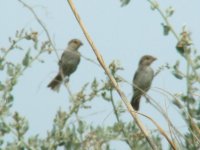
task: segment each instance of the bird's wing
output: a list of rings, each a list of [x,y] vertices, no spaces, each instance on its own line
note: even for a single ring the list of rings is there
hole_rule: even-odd
[[[80,61],[80,54],[78,52],[70,51],[66,51],[62,54],[61,59],[59,63],[60,69],[63,73],[63,74],[68,76],[73,73],[76,69]]]
[[[67,64],[71,64],[78,65],[80,61],[80,57],[78,52],[66,51],[64,51],[59,62],[59,64],[60,66],[64,64],[66,65]]]
[[[136,71],[134,75],[133,82],[134,83],[135,82],[137,77],[138,77],[138,71]]]
[[[137,70],[134,75],[133,80],[133,87],[134,91],[138,89],[139,88],[135,87],[138,86],[138,83],[137,82],[139,77],[139,73],[138,70]],[[135,86],[135,85],[136,85],[136,86]]]

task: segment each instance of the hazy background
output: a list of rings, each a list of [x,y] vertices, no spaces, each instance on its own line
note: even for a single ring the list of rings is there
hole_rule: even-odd
[[[152,11],[148,2],[144,0],[133,0],[128,6],[121,8],[119,0],[74,0],[76,6],[79,13],[96,45],[108,65],[113,59],[118,60],[125,69],[119,73],[124,78],[130,82],[132,82],[133,75],[137,67],[140,57],[145,54],[150,54],[155,56],[159,59],[151,66],[156,70],[162,65],[166,63],[172,65],[178,60],[180,60],[182,69],[185,69],[185,63],[181,57],[176,51],[175,46],[177,41],[171,33],[169,36],[163,36],[163,30],[161,24],[163,20],[157,11]],[[51,129],[54,116],[59,108],[67,111],[69,106],[69,96],[63,85],[59,93],[53,92],[46,87],[52,78],[56,75],[58,68],[57,64],[58,60],[54,52],[50,55],[46,54],[41,57],[46,63],[36,63],[23,74],[14,90],[14,102],[13,111],[17,111],[28,119],[30,126],[29,135],[40,134],[41,137],[45,136],[47,131]],[[68,5],[67,0],[55,1],[57,0],[25,0],[29,5],[33,7],[37,14],[46,26],[60,55],[66,46],[68,41],[73,38],[78,38],[83,41],[84,46],[80,48],[80,52],[84,55],[96,61],[96,59],[91,48],[87,42]],[[0,46],[5,47],[9,46],[8,37],[14,35],[17,29],[31,29],[39,32],[39,39],[45,39],[46,35],[31,13],[16,0],[8,0],[4,1],[0,0]],[[168,1],[159,0],[160,7],[164,10],[170,6],[174,6],[175,12],[170,21],[175,30],[180,33],[183,25],[186,25],[192,33],[192,38],[196,48],[200,48],[200,21],[199,17],[200,11],[200,1],[194,0],[166,0]],[[73,93],[79,91],[84,84],[92,81],[96,76],[97,80],[107,79],[101,68],[83,59],[82,59],[77,71],[70,77],[70,87]],[[108,125],[115,121],[111,105],[100,98],[91,102],[92,109],[82,112],[80,115],[93,125]],[[169,70],[161,72],[154,80],[152,87],[159,87],[174,93],[186,91],[185,82],[174,77]],[[176,107],[169,102],[169,98],[167,98],[157,92],[150,90],[149,95],[151,96],[164,107],[168,110],[169,115],[176,126],[182,131],[187,132],[184,123],[178,114]],[[140,111],[150,116],[158,122],[168,132],[167,124],[154,108],[143,99],[141,106]],[[129,85],[124,83],[120,86],[130,100],[132,94],[132,89]],[[121,143],[114,142],[113,149],[119,150],[126,147]],[[147,127],[151,129],[155,128],[147,119],[140,117]],[[20,54],[11,51],[9,58],[17,60]],[[123,116],[123,120],[132,121],[131,115],[127,114]],[[120,101],[119,97],[116,93],[115,101]]]

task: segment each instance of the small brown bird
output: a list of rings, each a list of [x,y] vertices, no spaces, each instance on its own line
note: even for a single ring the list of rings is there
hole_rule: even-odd
[[[146,93],[143,93],[148,91],[150,87],[154,76],[154,72],[152,68],[150,66],[156,59],[156,58],[150,55],[145,55],[140,59],[139,63],[138,68],[135,74],[133,79],[133,83],[135,86],[134,85],[133,89],[134,94],[131,101],[132,108],[133,107],[137,112],[139,109],[140,100],[141,96],[145,94]]]
[[[55,91],[59,91],[60,86],[64,78],[67,76],[69,77],[77,68],[78,65],[80,61],[80,53],[78,51],[79,47],[84,44],[79,40],[77,39],[71,39],[73,40],[69,41],[68,46],[64,51],[58,64],[59,64],[59,71],[55,78],[48,84],[48,87]]]

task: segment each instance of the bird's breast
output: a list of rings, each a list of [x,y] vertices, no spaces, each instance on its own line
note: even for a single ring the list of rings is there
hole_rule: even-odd
[[[147,67],[142,69],[140,67],[137,71],[136,76],[133,82],[139,87],[143,89],[148,88],[150,87],[154,74],[153,70],[151,67]]]

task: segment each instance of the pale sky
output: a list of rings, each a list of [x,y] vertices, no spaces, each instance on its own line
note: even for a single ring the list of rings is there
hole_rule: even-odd
[[[163,36],[163,32],[161,24],[163,20],[157,11],[151,11],[149,3],[145,0],[133,0],[128,6],[121,8],[119,0],[74,0],[75,4],[80,15],[96,45],[100,51],[107,64],[114,60],[118,59],[125,70],[119,73],[122,77],[131,82],[139,60],[144,54],[150,54],[155,56],[159,59],[151,66],[156,70],[167,62],[171,65],[175,64],[176,60],[180,60],[182,69],[186,71],[185,63],[181,56],[176,52],[175,46],[177,41],[173,35]],[[48,83],[56,74],[58,69],[56,56],[53,52],[50,56],[46,54],[41,57],[46,63],[35,63],[23,74],[13,92],[15,98],[12,110],[17,111],[28,119],[30,126],[29,135],[41,134],[41,137],[46,135],[47,130],[52,129],[52,124],[55,114],[59,108],[66,110],[69,106],[69,96],[63,85],[59,93],[53,92],[46,87]],[[25,0],[33,8],[46,26],[60,54],[66,46],[68,41],[73,38],[78,38],[82,40],[84,44],[79,50],[83,55],[95,60],[96,59],[91,48],[87,42],[68,5],[67,0],[56,1],[50,0]],[[31,13],[16,0],[8,0],[4,1],[0,1],[0,16],[1,20],[0,37],[0,47],[8,47],[8,37],[12,37],[15,33],[16,29],[26,28],[26,30],[31,29],[40,33],[39,39],[43,40],[47,37],[44,32]],[[199,17],[200,11],[200,1],[194,0],[169,0],[167,1],[159,0],[160,7],[163,11],[170,6],[174,8],[175,12],[170,21],[176,32],[180,34],[182,26],[186,25],[191,32],[194,44],[197,49],[200,47],[200,21]],[[70,77],[70,87],[73,93],[76,93],[85,83],[90,82],[96,77],[99,81],[106,78],[102,69],[87,61],[82,59],[77,71]],[[112,111],[110,104],[99,98],[91,102],[92,109],[82,112],[80,116],[84,117],[96,112],[102,112],[85,119],[90,123],[96,125],[106,125],[116,121],[113,114],[106,118]],[[186,90],[184,81],[176,79],[168,69],[159,74],[153,81],[152,87],[159,87],[164,89],[173,93],[179,93]],[[184,123],[178,114],[177,108],[169,102],[167,98],[157,92],[151,90],[147,93],[163,106],[167,105],[169,115],[176,126],[182,131],[187,131],[184,127]],[[167,124],[161,115],[151,106],[142,99],[140,111],[150,116],[154,119],[166,130],[168,130]],[[128,85],[124,83],[120,86],[130,100],[132,93],[132,88]],[[141,119],[148,128],[152,129],[156,128],[146,119],[141,117]],[[124,145],[115,142],[112,147],[114,150],[120,150]],[[9,59],[19,59],[21,54],[10,53]],[[131,116],[127,113],[122,119],[128,121],[132,120]],[[115,101],[119,101],[119,97],[116,93]],[[167,146],[165,143],[164,147],[166,150]]]

